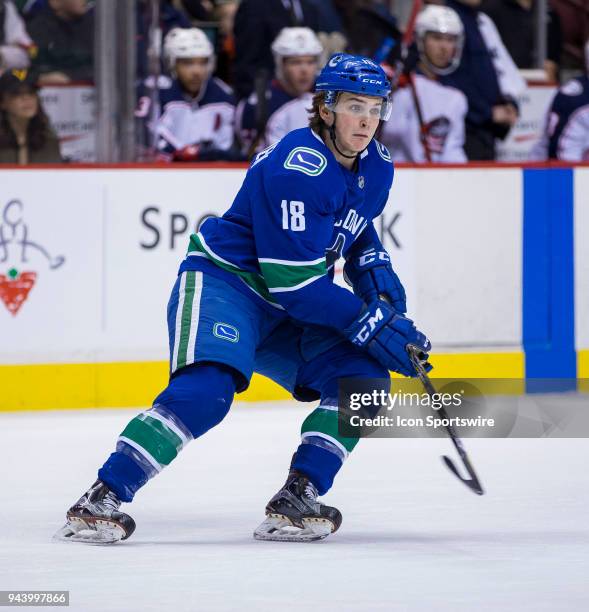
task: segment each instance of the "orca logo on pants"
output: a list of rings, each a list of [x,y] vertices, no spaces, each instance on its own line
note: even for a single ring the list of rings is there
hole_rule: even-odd
[[[229,324],[221,322],[214,323],[213,333],[215,336],[221,339],[236,343],[239,341],[239,332],[237,328]]]

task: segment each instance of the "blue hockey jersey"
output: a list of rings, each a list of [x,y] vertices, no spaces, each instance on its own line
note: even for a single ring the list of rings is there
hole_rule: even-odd
[[[304,324],[320,325],[342,330],[358,316],[363,304],[353,293],[333,283],[333,268],[336,261],[371,245],[383,248],[371,220],[380,214],[387,202],[394,172],[390,154],[383,145],[374,140],[359,158],[355,172],[347,171],[337,160],[318,135],[308,127],[290,133],[279,142],[256,156],[232,205],[222,217],[208,219],[190,239],[188,253],[179,270],[200,270],[222,278],[274,313],[283,313]]]

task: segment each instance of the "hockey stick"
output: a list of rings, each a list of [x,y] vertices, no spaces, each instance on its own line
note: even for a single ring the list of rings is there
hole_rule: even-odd
[[[416,110],[420,129],[420,140],[422,144],[427,163],[431,163],[432,159],[426,136],[425,124],[421,106],[417,92],[413,73],[409,72],[408,75],[410,89]],[[418,15],[422,8],[422,0],[415,0],[403,39],[402,48],[402,55],[404,62],[407,56],[409,47],[413,39],[416,20]]]
[[[397,89],[400,77],[404,69],[407,58],[409,47],[413,39],[415,24],[418,15],[422,8],[423,0],[414,0],[413,5],[401,42],[401,50],[399,58],[395,62],[393,68],[393,75],[391,79],[391,88],[393,92]]]
[[[461,481],[476,494],[480,495],[484,495],[484,490],[471,464],[468,456],[461,440],[451,424],[446,424],[445,428],[457,451],[470,478],[465,478],[461,476],[452,459],[445,455],[441,456],[446,465],[454,474]],[[414,366],[417,372],[418,377],[427,393],[430,397],[434,395],[436,391],[426,372],[423,361],[420,358],[421,348],[412,345],[408,345],[407,350]],[[443,420],[450,419],[443,405],[437,411]]]
[[[259,145],[265,137],[265,132],[268,119],[268,101],[266,94],[269,78],[268,69],[262,68],[257,71],[254,83],[254,89],[257,98],[256,113],[256,136],[249,146],[246,155],[248,160],[252,159]]]
[[[432,158],[426,135],[427,130],[424,119],[421,105],[416,88],[414,74],[410,72],[408,76],[409,80],[409,84],[413,100],[417,115],[419,126],[420,140],[424,150],[424,154],[427,162],[431,164]]]
[[[418,15],[422,8],[423,0],[414,0],[412,9],[402,38],[400,58],[394,63],[393,76],[391,80],[391,86],[393,93],[398,87],[400,78],[405,69],[410,46],[413,41],[416,20]],[[421,106],[417,92],[413,72],[407,71],[407,77],[418,120],[420,141],[423,147],[426,160],[429,164],[432,160],[431,153],[426,136],[426,129]]]

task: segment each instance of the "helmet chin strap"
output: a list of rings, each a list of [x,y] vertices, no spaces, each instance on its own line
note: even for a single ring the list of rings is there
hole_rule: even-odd
[[[352,155],[348,155],[342,152],[338,146],[336,140],[336,133],[335,129],[337,114],[333,111],[334,116],[334,120],[332,125],[328,127],[330,138],[337,152],[343,157],[349,159],[357,159],[359,155],[360,155],[365,151],[367,147],[359,153]]]

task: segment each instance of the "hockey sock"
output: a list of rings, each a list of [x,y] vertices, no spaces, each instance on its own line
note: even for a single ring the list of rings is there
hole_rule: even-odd
[[[235,390],[235,383],[231,369],[217,364],[197,364],[180,370],[171,380],[168,386],[156,399],[152,408],[143,412],[130,421],[117,440],[116,452],[112,453],[98,473],[98,477],[125,502],[130,502],[139,488],[173,461],[178,454],[192,439],[200,436],[220,422],[229,410]]]
[[[357,438],[343,438],[338,431],[338,409],[334,402],[324,402],[304,420],[301,430],[302,441],[297,450],[291,467],[304,473],[313,483],[317,488],[320,495],[324,494],[331,488],[334,479],[346,458],[358,442]]]

